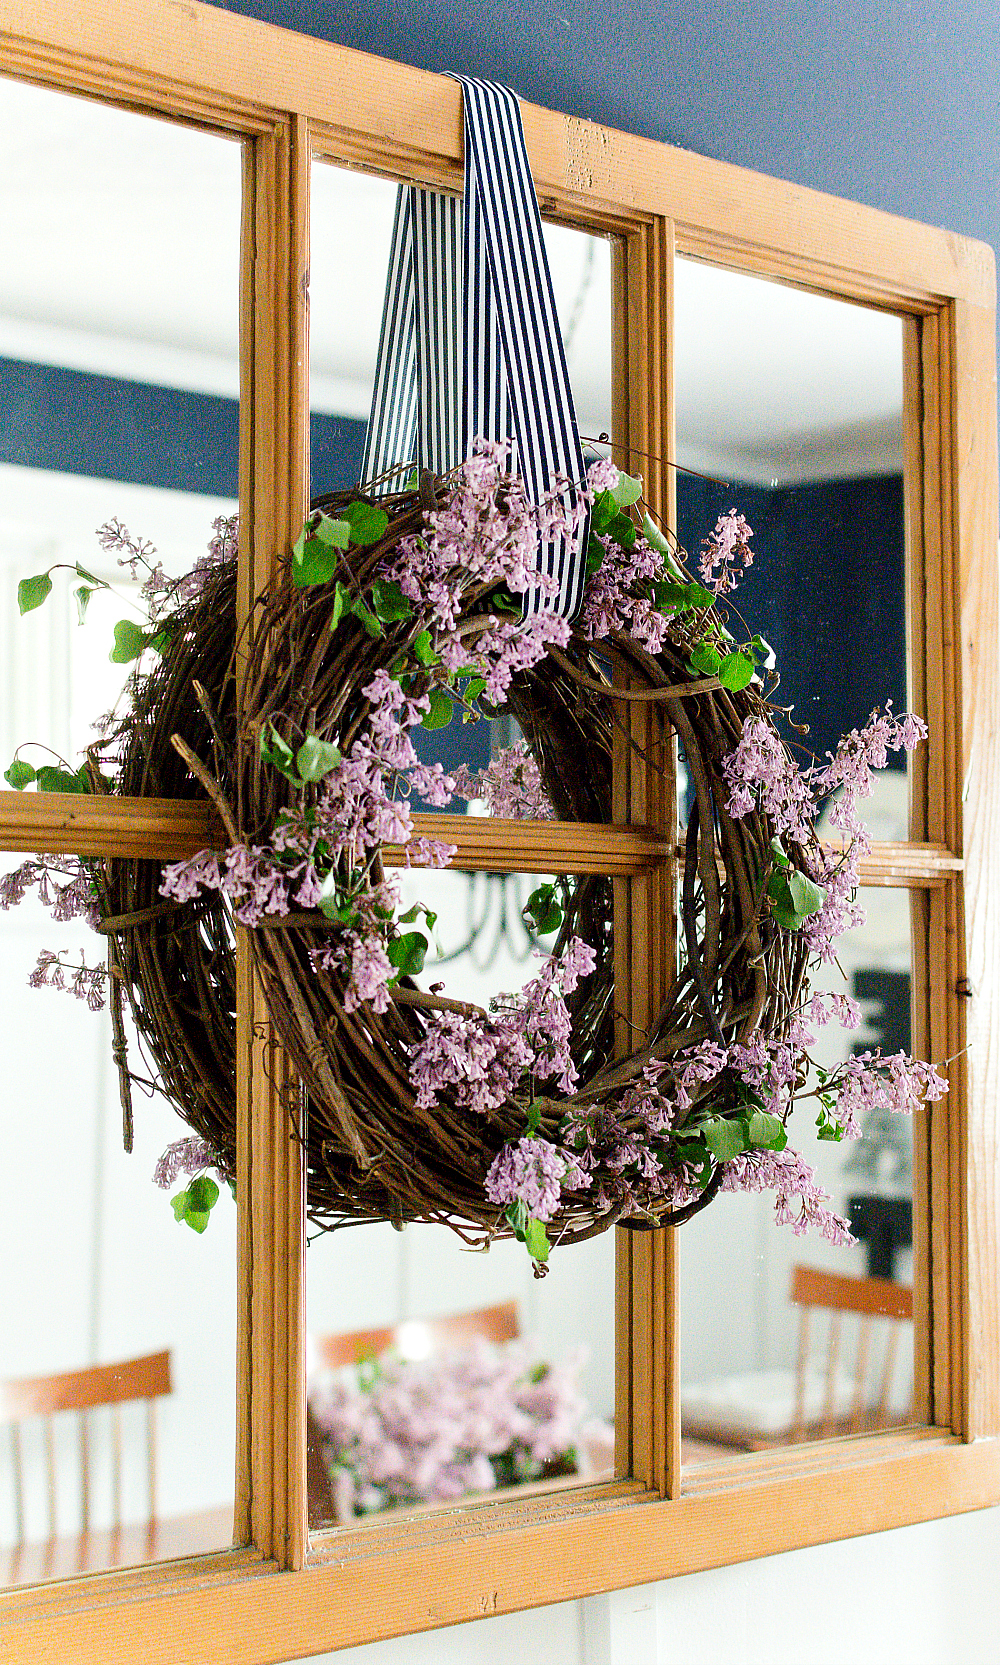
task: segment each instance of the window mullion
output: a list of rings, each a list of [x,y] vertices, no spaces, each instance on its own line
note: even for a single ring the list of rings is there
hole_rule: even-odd
[[[679,1495],[680,1481],[675,1246],[674,1233],[669,1228],[648,1232],[618,1231],[616,1467],[666,1496]],[[615,393],[614,428],[617,461],[644,478],[644,496],[653,516],[671,525],[674,518],[672,472],[664,465],[673,454],[672,308],[673,226],[658,217],[616,245],[615,274]],[[615,884],[616,1000],[620,1018],[619,1049],[631,1053],[660,1010],[672,972],[676,925],[674,860],[668,860]],[[673,853],[677,826],[672,750],[664,740],[661,713],[647,704],[622,704],[615,742],[614,821],[657,831]]]
[[[248,934],[240,930],[237,943],[238,1319],[236,1539],[253,1544],[282,1567],[301,1568],[306,1551],[304,1313],[304,1152],[293,1126],[297,1092],[294,1071],[270,1024],[253,971]],[[309,136],[305,118],[293,117],[246,145],[241,323],[240,581],[237,628],[248,624],[255,600],[300,530],[308,508],[307,292],[309,260]]]

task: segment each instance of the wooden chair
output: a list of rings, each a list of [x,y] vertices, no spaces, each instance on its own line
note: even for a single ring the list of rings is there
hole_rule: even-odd
[[[460,1348],[479,1338],[498,1345],[516,1339],[521,1334],[517,1301],[511,1301],[429,1320],[405,1320],[395,1325],[366,1330],[309,1337],[311,1368],[335,1369],[378,1357],[391,1349],[408,1359],[424,1358],[451,1348]],[[307,1403],[307,1488],[310,1525],[317,1526],[331,1523],[337,1518],[336,1502],[323,1454],[323,1435]]]
[[[892,1395],[900,1327],[912,1322],[913,1290],[881,1278],[854,1277],[796,1265],[792,1271],[790,1301],[800,1309],[795,1370],[756,1371],[681,1387],[682,1430],[689,1441],[741,1450],[764,1450],[778,1445],[905,1424],[911,1418],[911,1409],[892,1409]],[[819,1369],[815,1366],[812,1346],[817,1314],[826,1313],[826,1328]],[[873,1345],[876,1321],[884,1330],[880,1369]],[[857,1317],[853,1342],[845,1334],[844,1317]],[[707,1453],[697,1451],[690,1460],[703,1460]]]
[[[314,1367],[335,1368],[377,1357],[391,1349],[410,1359],[424,1358],[451,1348],[461,1348],[477,1337],[498,1345],[516,1339],[520,1333],[517,1301],[511,1301],[443,1317],[424,1320],[405,1320],[393,1326],[310,1338],[310,1350]]]
[[[790,1300],[800,1308],[794,1414],[789,1441],[881,1428],[910,1420],[912,1405],[903,1412],[892,1412],[891,1397],[901,1324],[913,1324],[913,1290],[882,1278],[854,1277],[798,1266],[793,1268]],[[828,1314],[825,1356],[826,1394],[818,1426],[807,1419],[805,1385],[810,1355],[812,1315],[821,1309]],[[841,1363],[843,1332],[842,1319],[845,1314],[855,1314],[859,1320],[852,1364],[853,1393],[849,1412],[837,1414],[833,1393]],[[873,1324],[877,1320],[887,1320],[881,1367],[874,1399],[869,1371],[872,1351]]]
[[[148,1520],[151,1527],[156,1519],[156,1400],[172,1391],[169,1350],[133,1359],[54,1375],[0,1381],[0,1423],[10,1426],[16,1544],[18,1551],[26,1546],[23,1466],[21,1426],[31,1418],[43,1418],[46,1477],[48,1543],[56,1540],[58,1507],[55,1449],[55,1415],[72,1410],[80,1414],[80,1545],[90,1533],[91,1501],[90,1413],[103,1405],[112,1407],[111,1480],[113,1532],[120,1531],[122,1462],[121,1405],[130,1401],[146,1401]]]

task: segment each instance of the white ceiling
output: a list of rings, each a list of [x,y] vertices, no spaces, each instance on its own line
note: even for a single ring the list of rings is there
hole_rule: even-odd
[[[231,141],[19,84],[0,83],[0,354],[234,396],[237,388],[240,149]],[[680,261],[676,281],[676,365],[679,461],[708,472],[765,482],[887,471],[901,467],[901,327],[898,319],[737,274]],[[314,169],[311,294],[312,408],[352,416],[366,416],[377,345],[395,186],[364,175],[320,165]],[[610,265],[608,244],[565,229],[547,228],[551,264],[582,430],[591,435],[610,427]]]

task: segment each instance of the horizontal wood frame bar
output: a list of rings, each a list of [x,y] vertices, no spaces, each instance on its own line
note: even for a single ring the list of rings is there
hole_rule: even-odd
[[[138,859],[181,860],[205,848],[224,849],[229,839],[214,808],[204,800],[131,799],[50,793],[0,792],[0,850],[91,856],[120,856]],[[590,823],[507,820],[474,816],[415,814],[413,835],[456,845],[452,867],[471,870],[627,874],[643,873],[662,861],[683,858],[683,849],[649,827]],[[920,888],[942,885],[963,868],[963,860],[941,843],[875,843],[860,865],[860,884]],[[385,846],[383,858],[387,867],[404,865],[403,846]]]
[[[365,1642],[580,1597],[598,1587],[609,1590],[654,1581],[667,1565],[680,1574],[717,1566],[720,1543],[733,1563],[895,1527],[987,1506],[1000,1494],[1000,1447],[993,1441],[964,1446],[951,1436],[928,1430],[836,1441],[777,1453],[764,1468],[758,1458],[734,1462],[725,1480],[715,1465],[679,1499],[662,1501],[650,1493],[637,1499],[619,1487],[595,1488],[528,1504],[492,1503],[413,1520],[387,1530],[373,1527],[333,1534],[325,1540],[326,1565],[281,1575],[236,1553],[228,1578],[225,1556],[192,1563],[121,1575],[130,1592],[127,1604],[115,1600],[115,1581],[99,1575],[60,1589],[39,1587],[5,1598],[4,1665],[37,1665],[39,1627],[45,1623],[46,1655],[64,1665],[91,1665],[95,1659],[135,1659],[135,1637],[142,1635],[142,1665],[173,1665],[181,1657],[210,1657],[214,1665],[246,1665],[251,1635],[254,1661],[266,1665]],[[375,1570],[390,1555],[391,1585]]]

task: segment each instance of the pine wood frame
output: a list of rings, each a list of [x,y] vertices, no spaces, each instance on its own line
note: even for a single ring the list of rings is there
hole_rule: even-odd
[[[865,881],[908,887],[913,899],[916,1026],[932,1057],[957,1056],[950,1095],[919,1126],[915,1189],[927,1223],[915,1275],[924,1428],[786,1450],[680,1476],[676,1404],[674,1244],[670,1232],[625,1239],[618,1278],[620,1481],[332,1533],[309,1553],[305,1528],[301,1164],[264,1065],[270,1042],[243,945],[240,952],[240,1329],[237,1534],[242,1550],[0,1595],[4,1661],[211,1658],[216,1665],[283,1660],[984,1506],[1000,1501],[997,1267],[998,931],[997,776],[997,486],[993,255],[985,246],[641,139],[525,105],[527,145],[546,214],[616,235],[617,439],[636,452],[672,455],[671,312],[672,250],[904,314],[912,703],[931,721],[929,760],[916,768],[911,843],[878,847],[866,864]],[[309,165],[311,154],[453,189],[461,176],[460,94],[455,83],[183,0],[0,0],[0,72],[238,136],[245,142],[241,468],[243,609],[301,523],[306,497],[305,367]],[[632,960],[633,1018],[654,1002],[663,970],[654,929],[673,841],[673,807],[639,770],[618,769],[616,821],[603,849],[590,828],[547,830],[546,862],[614,872],[621,940]],[[201,847],[212,824],[203,804],[93,803],[0,793],[2,848],[177,856]],[[506,857],[478,846],[476,865],[526,866],[505,828]],[[663,507],[671,505],[672,480],[646,471]]]

